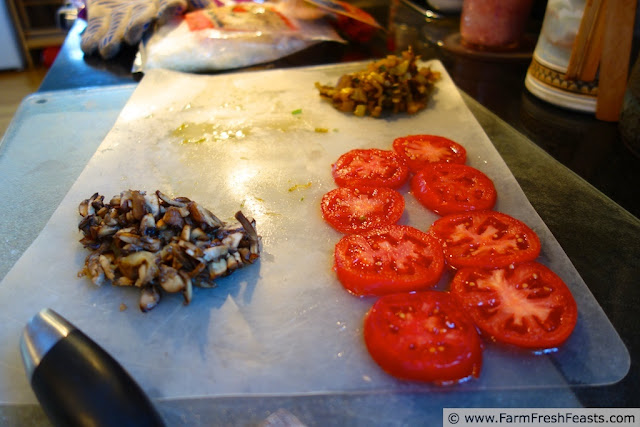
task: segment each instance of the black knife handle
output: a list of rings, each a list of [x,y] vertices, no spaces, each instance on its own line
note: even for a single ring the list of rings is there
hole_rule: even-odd
[[[164,426],[164,422],[145,393],[120,364],[97,344],[76,328],[56,343],[46,354],[33,372],[31,383],[33,389],[46,414],[55,425],[74,426]]]

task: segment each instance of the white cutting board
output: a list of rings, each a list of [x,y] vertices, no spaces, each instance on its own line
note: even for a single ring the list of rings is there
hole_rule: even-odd
[[[118,120],[38,238],[0,284],[0,403],[27,403],[36,401],[26,381],[18,351],[19,336],[27,320],[45,306],[56,310],[99,343],[125,366],[152,398],[162,399],[213,396],[431,390],[432,386],[398,381],[385,374],[370,360],[361,337],[361,320],[374,299],[353,297],[342,289],[332,270],[333,247],[341,236],[322,221],[319,204],[322,195],[334,188],[330,165],[343,153],[354,148],[374,147],[389,150],[395,137],[426,132],[446,136],[466,146],[469,164],[483,171],[494,180],[500,198],[495,208],[527,222],[540,236],[544,246],[540,261],[552,267],[571,287],[579,307],[579,321],[573,336],[556,354],[532,355],[487,344],[481,378],[455,387],[464,390],[502,389],[612,383],[625,376],[630,360],[624,345],[571,263],[525,197],[518,184],[465,104],[440,62],[427,63],[443,74],[427,109],[413,116],[402,115],[387,119],[361,118],[338,112],[320,98],[313,83],[335,84],[341,74],[363,68],[364,63],[210,76],[201,76],[158,70],[148,72],[127,103]],[[167,296],[153,311],[144,314],[137,308],[138,290],[108,286],[96,287],[85,278],[77,278],[87,253],[79,243],[77,204],[97,191],[108,199],[125,189],[158,190],[173,196],[186,196],[207,207],[224,220],[229,220],[238,209],[255,218],[264,243],[260,262],[220,280],[216,289],[196,289],[191,305],[185,306],[180,295]],[[408,207],[401,221],[425,231],[437,216],[420,206],[406,188],[402,189]]]

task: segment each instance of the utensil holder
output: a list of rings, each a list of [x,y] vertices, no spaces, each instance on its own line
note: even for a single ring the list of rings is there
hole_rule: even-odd
[[[582,2],[570,2],[559,0],[549,0],[546,10],[541,31],[525,81],[526,88],[534,95],[552,104],[574,110],[595,114],[596,118],[606,121],[618,121],[621,109],[629,71],[629,62],[637,4],[637,0],[586,0]]]

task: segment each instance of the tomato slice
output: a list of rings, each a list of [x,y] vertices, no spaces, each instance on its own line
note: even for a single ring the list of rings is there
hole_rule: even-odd
[[[437,220],[430,226],[429,233],[439,239],[443,246],[446,261],[452,268],[473,267],[491,268],[498,267],[505,267],[514,263],[532,261],[539,255],[541,247],[539,238],[535,232],[522,222],[506,214],[493,211],[479,211],[448,215]]]
[[[394,294],[380,297],[367,314],[364,323],[364,337],[367,348],[374,361],[390,374],[399,378],[441,383],[459,382],[466,379],[479,376],[482,363],[482,345],[480,337],[472,321],[459,307],[449,293],[436,291],[422,291],[424,292]]]
[[[447,163],[434,163],[426,166],[414,175],[411,182],[411,189],[414,195],[421,204],[440,215],[445,215],[476,210],[491,210],[496,203],[497,193],[492,180],[479,170],[467,165]]]
[[[403,185],[408,180],[409,170],[405,163],[398,155],[391,151],[376,149],[354,149],[342,155],[338,159],[332,166],[332,171],[335,182],[342,187],[355,187],[364,186],[397,188]]]
[[[440,243],[429,235],[413,227],[394,224],[375,229],[362,234],[354,234],[343,237],[335,246],[335,269],[339,280],[348,291],[358,296],[387,294],[397,292],[411,291],[429,288],[439,282],[444,269],[444,259]]]
[[[342,187],[333,190],[323,196],[321,203],[322,214],[325,221],[337,230],[345,234],[360,233],[382,226],[395,223],[400,219],[404,211],[405,203],[403,196],[398,192],[392,189],[383,187]]]
[[[530,349],[552,349],[562,344],[570,336],[577,322],[577,306],[572,294],[564,282],[547,267],[536,262],[529,262],[502,269],[487,269],[465,268],[457,272],[451,284],[451,292],[470,316],[482,333],[496,341]]]
[[[466,151],[463,146],[450,139],[441,136],[433,135],[412,135],[396,138],[393,142],[393,150],[405,159],[407,164],[411,171],[417,172],[425,166],[432,163],[440,163],[444,162],[449,163],[464,164],[466,161]]]

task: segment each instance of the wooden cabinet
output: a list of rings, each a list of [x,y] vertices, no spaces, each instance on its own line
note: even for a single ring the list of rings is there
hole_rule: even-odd
[[[8,7],[16,28],[18,38],[25,58],[25,62],[30,69],[34,66],[34,62],[33,55],[44,48],[59,46],[63,43],[67,32],[60,28],[57,22],[58,16],[58,10],[65,5],[65,0],[7,0]]]

